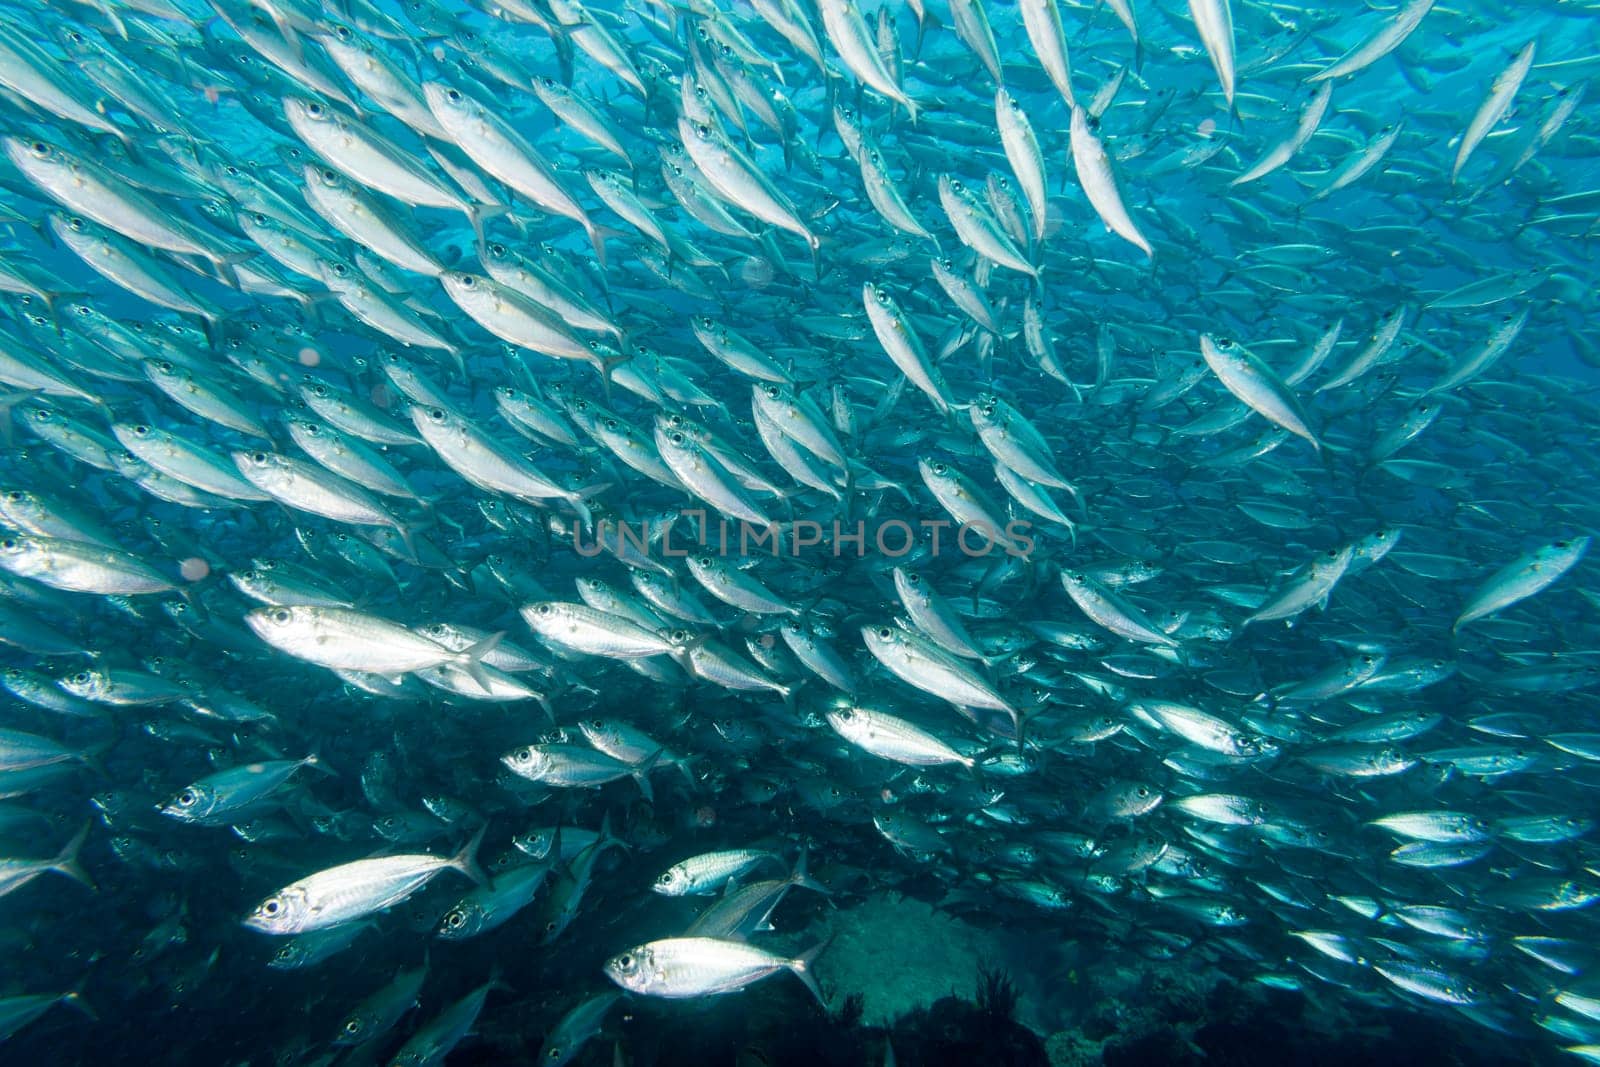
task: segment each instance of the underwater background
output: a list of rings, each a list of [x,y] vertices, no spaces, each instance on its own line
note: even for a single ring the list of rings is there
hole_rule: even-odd
[[[1600,136],[1588,81],[1600,67],[1600,4],[1576,2],[1299,4],[1246,0],[931,0],[864,7],[848,0],[4,0],[0,36],[0,1063],[35,1064],[1468,1064],[1600,1061],[1600,872],[1595,433],[1600,426]]]

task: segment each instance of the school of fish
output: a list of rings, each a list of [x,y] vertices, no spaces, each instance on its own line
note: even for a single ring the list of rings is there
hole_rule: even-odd
[[[1332,1000],[1424,1007],[1600,1063],[1600,652],[1593,564],[1600,406],[1600,130],[1585,79],[1600,68],[1600,3],[1299,5],[1271,0],[909,0],[866,11],[854,0],[6,0],[0,7],[0,659],[1,1043],[61,1062],[148,1062],[139,1021],[154,1011],[189,1028],[166,1062],[439,1064],[501,1006],[534,997],[542,1064],[606,1060],[619,1003],[730,994],[786,972],[828,1007],[828,947],[791,917],[930,878],[964,918]],[[283,1040],[268,1050],[236,1038],[241,1013]]]

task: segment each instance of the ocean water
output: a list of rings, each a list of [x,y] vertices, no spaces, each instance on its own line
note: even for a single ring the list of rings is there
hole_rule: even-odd
[[[1588,82],[1600,67],[1595,4],[1182,2],[727,0],[8,0],[0,5],[0,682],[0,1064],[699,1064],[1556,1063],[1600,1060],[1597,582],[1594,571],[1599,132]]]

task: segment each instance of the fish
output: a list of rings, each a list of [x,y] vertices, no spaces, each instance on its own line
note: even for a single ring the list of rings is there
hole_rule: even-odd
[[[738,991],[783,969],[791,972],[803,982],[821,1004],[825,1002],[809,967],[821,950],[820,946],[789,960],[756,947],[733,941],[700,937],[662,939],[646,943],[612,957],[605,965],[606,975],[627,991],[649,996],[679,998],[724,994]]]
[[[292,883],[263,899],[243,922],[252,929],[276,936],[299,935],[357,921],[371,914],[399,904],[445,870],[454,870],[477,882],[486,884],[487,878],[477,866],[475,855],[486,828],[482,828],[454,857],[403,854],[356,861],[321,870]]]
[[[1494,80],[1487,95],[1462,135],[1450,172],[1450,181],[1454,184],[1470,158],[1492,129],[1505,115],[1533,63],[1536,52],[1537,38],[1528,42]]]
[[[1140,248],[1147,257],[1154,257],[1153,248],[1127,210],[1103,142],[1091,126],[1087,112],[1080,106],[1073,106],[1071,121],[1071,155],[1076,176],[1080,186],[1107,229]]]
[[[92,890],[96,887],[78,861],[79,854],[91,828],[91,824],[86,823],[74,837],[51,859],[31,860],[8,857],[0,858],[0,896],[10,895],[44,874],[53,873],[62,875]]]
[[[1538,593],[1558,580],[1582,559],[1591,543],[1591,537],[1585,536],[1556,542],[1535,550],[1511,562],[1489,577],[1469,598],[1451,625],[1452,632]]]
[[[355,1007],[339,1025],[334,1044],[342,1046],[354,1046],[376,1040],[392,1030],[407,1013],[417,1006],[419,994],[429,969],[425,966],[398,974],[388,983],[377,990]]]

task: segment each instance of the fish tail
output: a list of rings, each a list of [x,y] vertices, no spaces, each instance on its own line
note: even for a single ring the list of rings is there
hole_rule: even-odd
[[[490,880],[479,864],[476,857],[488,827],[487,823],[480,827],[466,845],[451,858],[448,865],[459,871],[481,886],[489,886]]]
[[[99,1017],[82,995],[80,989],[75,989],[62,995],[60,999],[62,1003],[69,1005],[93,1021],[99,1022]]]
[[[796,958],[787,962],[787,967],[804,983],[823,1009],[827,1011],[827,1003],[811,969],[814,962],[826,949],[831,940],[831,936],[826,938]]]
[[[48,869],[69,877],[92,890],[98,888],[79,863],[79,855],[93,823],[86,821],[77,833],[50,863]]]
[[[505,636],[505,631],[499,631],[470,646],[456,655],[455,660],[462,669],[466,671],[485,692],[490,692],[492,688],[489,678],[483,670],[482,660],[485,655],[494,650]]]
[[[649,777],[650,773],[656,766],[665,751],[665,748],[659,748],[642,761],[634,766],[631,775],[637,783],[641,793],[647,802],[653,803],[653,789]]]
[[[605,239],[608,231],[597,225],[591,220],[584,218],[583,226],[595,251],[599,266],[604,271],[607,266]]]
[[[833,892],[825,886],[809,877],[807,869],[808,859],[808,847],[803,845],[795,864],[787,880],[793,886],[811,890],[826,896],[831,896]]]
[[[604,814],[597,836],[597,854],[610,847],[620,848],[625,851],[631,851],[632,847],[629,843],[615,833],[612,827],[611,814],[609,810]],[[556,842],[559,844],[559,835]]]
[[[317,752],[312,752],[300,762],[302,766],[307,766],[329,776],[338,777],[338,772],[327,765]]]

